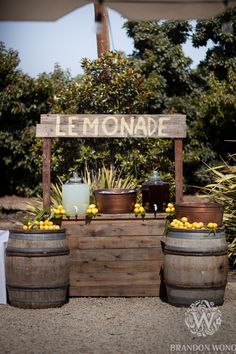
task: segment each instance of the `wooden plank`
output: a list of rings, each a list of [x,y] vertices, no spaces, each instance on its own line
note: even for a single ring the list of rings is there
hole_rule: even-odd
[[[80,138],[91,137],[95,138],[106,137],[117,137],[121,138],[130,137],[144,138],[142,137],[163,138],[181,138],[186,137],[186,115],[176,114],[172,115],[41,115],[41,123],[36,126],[36,137],[49,137]]]
[[[62,226],[66,228],[68,238],[72,235],[97,237],[98,236],[104,237],[109,236],[147,236],[145,235],[152,236],[163,236],[165,221],[161,220],[155,223],[154,222],[146,223],[138,223],[126,222],[128,223],[120,222],[108,222],[92,223],[86,226],[85,223],[65,223],[63,222]]]
[[[160,282],[160,277],[157,271],[153,272],[130,272],[128,271],[123,273],[105,272],[100,272],[80,273],[76,273],[70,274],[70,283],[72,286],[81,285],[85,286],[85,285],[89,286],[94,285],[104,285],[108,283],[114,283],[122,285],[129,284],[132,280],[132,282],[137,284],[140,282],[145,281],[146,283],[150,283],[156,281]]]
[[[160,213],[156,213],[155,217],[153,213],[146,213],[145,215],[144,222],[140,216],[136,217],[134,213],[114,214],[107,214],[99,213],[95,219],[92,219],[91,223],[93,224],[101,221],[105,221],[110,222],[111,220],[120,221],[120,220],[129,222],[130,221],[134,222],[134,221],[141,224],[151,220],[154,221],[161,220],[165,219],[166,214],[164,212]],[[76,223],[80,222],[85,223],[85,216],[84,214],[80,214],[76,217],[78,218],[72,217],[64,217],[63,220],[64,223]]]
[[[183,201],[183,144],[182,139],[175,139],[175,188],[176,190],[175,191],[176,203],[179,203]]]
[[[124,273],[128,271],[131,272],[151,272],[156,269],[158,273],[163,260],[155,260],[147,261],[143,260],[123,261],[119,260],[113,261],[90,261],[92,260],[79,261],[75,258],[70,260],[70,274],[83,273],[98,272],[102,272],[111,273],[109,272],[118,273]]]
[[[69,290],[69,296],[87,296],[91,297],[96,296],[94,297],[107,296],[128,296],[126,297],[133,296],[159,296],[160,292],[160,284],[150,284],[148,285],[118,285],[110,286],[112,285],[104,286],[90,286],[92,287],[87,286],[75,287],[71,286]]]
[[[145,285],[156,284],[156,285],[160,284],[160,279],[148,279],[142,278],[138,279],[134,279],[130,276],[129,279],[113,279],[95,280],[87,278],[81,279],[75,279],[74,277],[70,277],[69,283],[70,282],[70,287],[80,287],[78,288],[84,287],[111,286],[109,287],[118,286],[122,286]],[[145,274],[143,273],[138,273],[141,274]]]
[[[145,247],[146,248],[161,247],[160,242],[162,237],[152,236],[122,236],[102,237],[104,236],[98,237],[90,237],[82,236],[78,237],[77,235],[70,235],[69,240],[68,238],[70,250],[77,249],[83,250],[94,249],[107,249],[126,248],[126,249],[133,248],[141,248]]]
[[[50,197],[51,177],[51,139],[49,138],[44,138],[43,141],[43,158],[42,156],[43,163],[42,174],[43,194],[43,207],[46,208],[50,208],[51,201]]]
[[[139,260],[155,260],[159,258],[160,254],[160,248],[136,248],[134,249],[106,249],[84,250],[74,250],[70,252],[70,260],[85,261],[89,262],[90,261],[112,261],[123,260],[128,261],[128,260],[132,261]]]

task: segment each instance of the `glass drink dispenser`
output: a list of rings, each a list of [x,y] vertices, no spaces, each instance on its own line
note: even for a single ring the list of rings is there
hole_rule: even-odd
[[[163,212],[165,208],[169,201],[169,183],[167,182],[163,182],[160,177],[157,171],[153,171],[151,176],[150,176],[148,181],[143,183],[142,186],[142,203],[145,208],[148,212]]]
[[[76,172],[73,172],[73,176],[70,178],[68,182],[62,185],[62,203],[63,207],[65,210],[67,215],[72,216],[76,216],[79,214],[85,214],[88,206],[89,204],[89,198],[90,196],[89,185],[81,182],[81,179]]]

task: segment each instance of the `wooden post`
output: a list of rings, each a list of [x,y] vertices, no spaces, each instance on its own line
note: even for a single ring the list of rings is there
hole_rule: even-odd
[[[106,52],[110,50],[109,32],[108,25],[108,12],[106,7],[101,3],[97,4],[94,4],[95,17],[95,21],[96,20],[101,22],[101,30],[96,34],[97,38],[97,51],[98,57],[100,57],[102,53]]]
[[[175,185],[176,203],[179,203],[183,201],[183,139],[176,139],[174,140],[175,152]]]
[[[43,156],[42,154],[43,162],[42,178],[43,186],[43,207],[45,208],[49,208],[51,203],[50,195],[51,177],[51,138],[44,138],[43,141]]]

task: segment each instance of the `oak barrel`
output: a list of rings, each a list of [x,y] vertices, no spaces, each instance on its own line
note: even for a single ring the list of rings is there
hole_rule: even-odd
[[[65,234],[65,229],[53,231],[29,230],[10,230],[8,243],[6,251],[6,281],[9,303],[13,306],[25,308],[46,308],[62,306],[67,300],[69,280],[69,252],[68,243]]]
[[[164,249],[164,276],[167,293],[168,302],[174,305],[187,306],[198,300],[205,300],[214,302],[215,305],[222,305],[224,300],[225,287],[227,283],[228,265],[227,246],[224,228],[217,229],[215,233],[207,230],[194,230],[169,228]]]

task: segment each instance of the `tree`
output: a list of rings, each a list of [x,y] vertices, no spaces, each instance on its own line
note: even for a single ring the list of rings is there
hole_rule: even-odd
[[[227,79],[229,71],[236,71],[236,7],[232,7],[223,13],[208,20],[197,21],[196,30],[192,38],[193,45],[197,48],[208,45],[208,41],[212,41],[213,46],[207,50],[206,58],[201,62],[200,67],[205,73],[214,72],[217,78],[221,80]]]
[[[135,50],[132,56],[138,61],[145,76],[150,84],[152,90],[158,92],[154,98],[151,109],[154,111],[162,112],[168,98],[177,95],[182,96],[191,91],[191,86],[190,69],[191,59],[186,57],[183,52],[181,45],[187,40],[191,26],[187,21],[149,21],[147,22],[127,22],[125,25],[128,34],[134,41]],[[160,96],[162,100],[160,103]]]
[[[0,164],[1,173],[0,178],[0,195],[16,193],[21,194],[29,194],[38,187],[39,174],[41,174],[40,161],[40,157],[37,152],[37,145],[41,143],[35,140],[35,126],[39,116],[39,112],[47,112],[48,108],[47,100],[49,92],[42,86],[42,82],[34,80],[17,68],[19,63],[18,53],[11,49],[7,50],[4,44],[0,42],[0,145],[0,153],[1,157]]]

